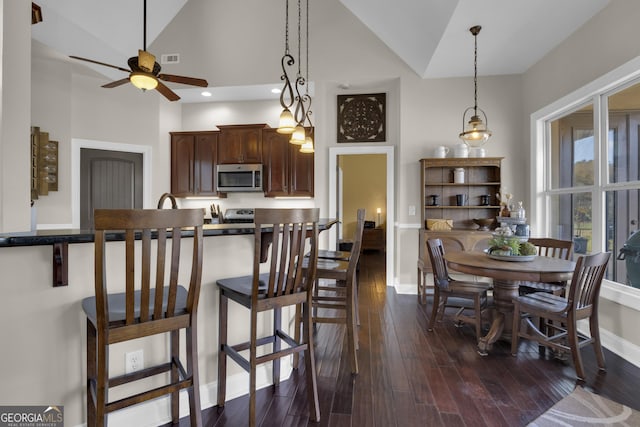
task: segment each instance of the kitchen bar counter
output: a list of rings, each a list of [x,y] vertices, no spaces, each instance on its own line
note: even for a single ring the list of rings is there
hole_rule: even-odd
[[[69,282],[68,244],[74,244],[91,243],[95,240],[93,231],[87,230],[43,230],[31,232],[21,232],[0,234],[0,248],[31,246],[42,246],[51,245],[52,249],[53,287],[68,286]],[[203,233],[204,237],[215,236],[250,235],[254,233],[255,225],[251,223],[234,224],[204,224]],[[338,221],[335,219],[320,219],[319,226],[319,231],[328,230]],[[107,241],[124,241],[124,233],[119,232],[107,233]],[[193,231],[185,228],[182,233],[185,237],[193,236]],[[263,253],[266,258],[266,246],[271,242],[265,242]]]
[[[90,243],[94,241],[94,236],[93,231],[87,230],[42,230],[30,232],[21,232],[0,234],[0,247],[31,246],[51,245],[65,243]],[[238,223],[234,224],[205,224],[203,227],[203,236],[240,235],[253,234],[255,225],[251,223]],[[319,226],[319,230],[321,231],[331,228],[337,221],[336,219],[320,219]],[[115,232],[107,235],[107,241],[120,241],[124,240],[124,234]],[[191,231],[184,229],[183,236],[193,235]]]

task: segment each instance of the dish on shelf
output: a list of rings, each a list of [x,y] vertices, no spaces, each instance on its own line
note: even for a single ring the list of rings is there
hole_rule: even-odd
[[[526,255],[520,256],[504,255],[500,255],[488,253],[489,258],[502,261],[517,262],[533,261],[537,255]]]
[[[481,231],[486,231],[490,229],[490,228],[493,224],[495,220],[495,218],[474,218],[473,221],[475,224],[479,226],[478,230]]]

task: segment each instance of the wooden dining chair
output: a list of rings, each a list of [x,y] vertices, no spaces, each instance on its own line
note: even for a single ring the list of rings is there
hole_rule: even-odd
[[[358,310],[357,267],[360,258],[366,210],[361,208],[357,212],[356,228],[353,238],[353,243],[348,260],[318,259],[316,265],[316,279],[312,299],[312,324],[324,323],[329,324],[342,324],[346,325],[349,361],[352,374],[358,374],[359,370],[357,357],[358,341],[357,325],[359,321]],[[305,268],[309,265],[311,259],[305,259]],[[294,363],[298,362],[294,358]]]
[[[573,241],[550,238],[529,238],[528,241],[537,247],[537,255],[541,256],[557,258],[568,260],[571,256],[573,248]],[[551,283],[527,281],[518,281],[520,295],[523,295],[536,292],[544,292],[551,293],[555,295],[564,295],[567,282],[557,282]]]
[[[476,337],[479,339],[482,335],[483,313],[487,310],[489,303],[487,292],[490,288],[490,284],[482,282],[455,280],[450,277],[444,257],[444,247],[441,239],[427,239],[427,245],[428,253],[430,258],[434,277],[434,293],[433,304],[428,329],[432,331],[438,314],[443,318],[445,309],[450,306],[458,309],[453,319],[459,327],[464,322],[475,326]],[[473,310],[473,316],[465,313],[469,310]]]
[[[255,219],[253,275],[217,280],[220,295],[219,316],[218,390],[217,404],[221,408],[225,407],[227,370],[227,356],[249,372],[249,426],[256,426],[256,378],[258,365],[269,362],[273,362],[273,385],[278,386],[280,379],[280,358],[304,352],[309,412],[311,421],[320,421],[320,415],[312,335],[311,312],[312,288],[316,270],[319,209],[255,209]],[[228,340],[228,303],[229,299],[250,310],[250,341],[231,345]],[[283,307],[293,307],[301,306],[303,331],[301,339],[294,339],[281,326],[281,312]],[[273,324],[269,336],[258,338],[258,313],[273,311]],[[261,274],[261,256],[266,247],[268,264],[266,270]],[[305,257],[305,247],[309,252],[310,268],[303,268],[302,261]],[[249,350],[248,359],[239,352]],[[263,346],[271,345],[271,351]],[[265,238],[269,245],[263,245]],[[283,342],[287,348],[282,348]]]
[[[179,390],[188,389],[191,426],[202,426],[198,371],[197,330],[197,311],[201,282],[203,254],[202,230],[204,211],[199,209],[144,210],[140,209],[99,209],[94,211],[95,231],[95,296],[82,300],[82,307],[87,317],[87,426],[107,426],[107,415],[114,411],[168,394],[171,396],[171,414],[173,423],[179,423]],[[168,362],[127,374],[112,377],[109,370],[110,345],[144,337],[168,333],[170,338]],[[165,385],[153,387],[109,402],[109,393],[112,388],[165,373]],[[194,227],[189,264],[180,259],[189,252],[189,247],[182,249],[182,227]],[[180,359],[180,330],[186,331],[186,371]],[[124,246],[116,242],[107,245],[107,232],[124,234]],[[106,262],[112,258],[117,259],[116,251],[124,250],[124,261],[122,265]],[[179,283],[179,279],[187,277],[188,283]],[[180,266],[188,270],[189,265],[191,270],[182,274]],[[124,275],[124,282],[116,279]],[[120,266],[125,272],[115,271]],[[149,385],[149,381],[140,383]]]
[[[605,362],[599,335],[598,304],[600,289],[610,256],[609,252],[580,257],[577,261],[566,298],[545,292],[539,292],[518,296],[513,299],[514,307],[512,344],[511,351],[515,357],[517,353],[519,337],[535,341],[544,346],[559,352],[571,353],[578,378],[584,380],[585,376],[580,352],[581,348],[589,344],[593,344],[599,370],[605,370]],[[583,319],[589,319],[590,336],[585,335],[577,330],[577,322]],[[542,325],[537,325],[535,318],[546,319]]]
[[[428,274],[434,272],[431,268],[431,260],[429,257],[429,252],[426,247],[428,238],[424,239],[424,246],[421,257],[418,257],[418,261],[417,265],[418,269],[418,302],[423,305],[427,305],[427,296],[432,295],[434,291],[432,286],[428,283],[427,278]],[[445,251],[465,251],[465,244],[458,238],[454,236],[438,237],[441,241]],[[437,238],[432,236],[432,239]]]

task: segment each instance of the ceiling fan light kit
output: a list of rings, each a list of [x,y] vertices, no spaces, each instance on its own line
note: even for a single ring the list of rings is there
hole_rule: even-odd
[[[208,82],[204,79],[166,74],[160,74],[161,66],[156,61],[156,57],[152,54],[146,51],[146,0],[143,0],[143,49],[138,50],[138,55],[128,59],[129,69],[89,59],[76,56],[69,56],[72,58],[116,69],[129,73],[129,77],[105,84],[101,87],[108,88],[112,88],[120,86],[129,82],[143,91],[151,90],[155,89],[170,101],[175,101],[181,98],[159,80],[189,85],[203,87],[208,87]]]
[[[153,76],[147,73],[139,72],[131,72],[129,79],[132,84],[143,91],[156,89],[158,83],[157,79]]]
[[[463,114],[463,129],[459,136],[469,147],[480,147],[487,141],[492,134],[488,127],[488,122],[487,117],[483,110],[478,108],[477,97],[477,37],[482,27],[478,25],[470,28],[469,30],[474,37],[474,106],[466,109]],[[484,122],[482,118],[484,116]]]

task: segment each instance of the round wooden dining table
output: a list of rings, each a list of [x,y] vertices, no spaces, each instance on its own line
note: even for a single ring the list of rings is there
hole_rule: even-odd
[[[450,269],[455,271],[478,276],[489,277],[493,279],[493,294],[494,306],[492,323],[487,335],[478,339],[478,352],[485,356],[499,338],[510,340],[511,336],[513,309],[512,299],[518,295],[519,281],[552,282],[560,282],[570,280],[575,267],[575,262],[568,260],[540,256],[536,256],[530,261],[506,261],[490,258],[487,253],[476,251],[457,251],[446,253],[444,257]]]

